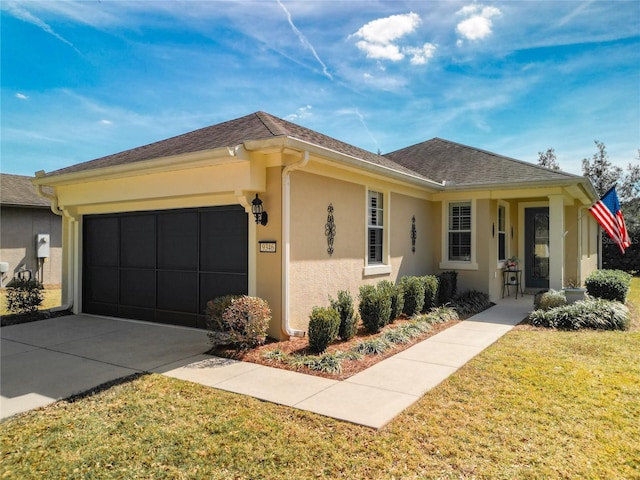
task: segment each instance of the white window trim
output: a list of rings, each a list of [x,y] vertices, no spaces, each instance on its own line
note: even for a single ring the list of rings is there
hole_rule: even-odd
[[[439,269],[454,270],[478,270],[479,268],[477,261],[476,250],[477,218],[477,214],[476,199],[459,199],[459,200],[442,201],[441,233],[442,237],[441,258],[439,265]],[[471,257],[470,261],[451,261],[448,256],[449,248],[449,205],[452,203],[460,203],[463,202],[471,202]]]
[[[365,240],[364,245],[365,257],[364,255],[365,266],[363,272],[363,276],[367,276],[386,275],[392,273],[392,268],[389,256],[390,248],[390,198],[391,196],[388,190],[376,188],[367,188],[365,192]],[[369,212],[369,191],[381,193],[383,197],[383,226],[382,224],[383,236],[382,263],[377,263],[369,265],[368,243],[369,231],[369,222],[368,218]]]
[[[496,242],[497,264],[497,268],[501,269],[505,267],[506,260],[511,257],[510,246],[510,214],[509,205],[507,202],[499,201],[496,208]],[[505,208],[505,260],[499,260],[499,210],[500,206]]]

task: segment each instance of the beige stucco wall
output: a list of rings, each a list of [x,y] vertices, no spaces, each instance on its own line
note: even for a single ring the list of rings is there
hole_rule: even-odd
[[[392,186],[386,189],[376,184],[375,189],[387,195],[385,218],[387,247],[385,251],[391,267],[390,272],[378,275],[365,275],[367,245],[367,186],[360,184],[306,172],[293,172],[291,184],[291,252],[290,275],[290,324],[295,329],[306,330],[313,306],[329,306],[329,295],[335,299],[339,290],[349,290],[357,302],[359,287],[364,284],[374,284],[384,279],[396,282],[404,275],[424,275],[432,272],[433,247],[440,244],[432,241],[431,228],[433,221],[431,202],[392,191]],[[336,230],[333,255],[329,255],[325,228],[330,203],[334,209],[333,214]],[[411,219],[415,214],[417,238],[415,254],[411,250]]]
[[[255,241],[248,247],[255,252],[256,291],[255,295],[267,301],[272,311],[272,320],[267,334],[274,338],[283,338],[284,334],[282,330],[282,258],[283,254],[282,233],[282,214],[281,167],[267,168],[266,183],[266,191],[260,194],[264,207],[268,214],[268,222],[266,226],[256,225]],[[276,242],[276,253],[260,252],[259,247],[261,241]],[[252,214],[249,221],[253,219]],[[250,269],[254,268],[251,264]]]
[[[3,277],[3,286],[23,267],[32,271],[35,278],[41,281],[46,286],[59,286],[61,282],[62,234],[62,218],[54,214],[47,208],[6,207],[2,207],[0,214],[1,223],[0,234],[0,261],[9,263],[9,270]],[[50,256],[43,264],[42,260],[39,265],[36,256],[36,238],[37,234],[50,234]]]

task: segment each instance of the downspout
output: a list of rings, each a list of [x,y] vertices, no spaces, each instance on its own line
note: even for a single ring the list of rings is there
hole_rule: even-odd
[[[291,212],[290,203],[290,173],[296,170],[304,168],[307,164],[309,160],[309,152],[305,149],[303,158],[299,161],[285,167],[282,172],[282,239],[284,247],[282,262],[282,297],[283,311],[282,326],[284,331],[290,336],[295,336],[300,337],[305,336],[305,331],[294,329],[289,325],[289,278],[290,256],[290,216]]]
[[[43,190],[43,185],[37,183],[36,188],[37,195],[47,199],[51,202],[50,210],[55,214],[62,217],[73,218],[68,215],[65,215],[65,211],[59,207],[57,196],[48,193]],[[49,310],[53,312],[69,310],[73,308],[73,280],[74,276],[73,267],[71,263],[69,270],[69,276],[72,284],[69,289],[69,295],[66,303],[58,307],[54,307]],[[73,222],[69,222],[68,226],[69,232],[67,232],[67,238],[72,239],[74,235],[73,226]],[[69,254],[70,262],[73,262],[73,255],[71,251]],[[36,177],[39,177],[40,172],[36,172]],[[63,221],[63,229],[64,227],[64,219]]]

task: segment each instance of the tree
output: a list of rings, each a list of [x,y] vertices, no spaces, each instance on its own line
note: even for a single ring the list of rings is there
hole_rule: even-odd
[[[621,179],[622,173],[622,169],[611,164],[608,157],[604,143],[594,139],[594,142],[598,150],[592,157],[591,161],[587,158],[582,159],[582,164],[583,174],[590,179],[596,190],[599,196],[603,195],[615,184]]]
[[[546,152],[538,152],[539,157],[538,160],[538,164],[543,167],[556,171],[560,170],[560,166],[557,162],[557,158],[555,152],[553,148],[548,148]]]

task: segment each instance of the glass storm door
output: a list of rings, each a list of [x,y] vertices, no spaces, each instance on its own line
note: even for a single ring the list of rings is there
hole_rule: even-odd
[[[525,283],[528,288],[539,288],[543,289],[549,287],[549,210],[546,206],[539,208],[529,208],[525,209],[525,254],[524,265]]]

